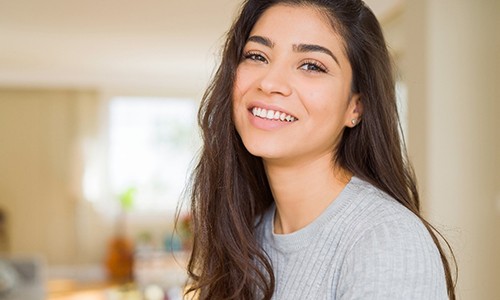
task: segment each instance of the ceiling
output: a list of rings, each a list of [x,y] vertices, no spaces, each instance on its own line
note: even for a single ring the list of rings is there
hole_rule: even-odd
[[[239,1],[229,0],[145,0],[141,1],[121,0],[43,0],[0,0],[0,86],[44,86],[84,87],[125,90],[162,91],[178,95],[196,95],[203,89],[214,68],[223,36],[235,14]],[[401,5],[402,0],[366,0],[368,4],[382,21]]]

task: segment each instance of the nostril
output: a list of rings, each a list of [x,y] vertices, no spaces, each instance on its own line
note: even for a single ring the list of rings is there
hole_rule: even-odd
[[[273,71],[269,71],[261,80],[259,86],[260,90],[267,94],[280,94],[286,96],[291,95],[292,89],[288,81],[286,74],[284,72],[277,70]]]

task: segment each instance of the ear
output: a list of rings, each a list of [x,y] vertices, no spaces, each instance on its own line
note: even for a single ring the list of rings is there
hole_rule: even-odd
[[[356,126],[361,120],[362,115],[363,111],[363,103],[362,103],[360,94],[352,94],[349,100],[348,107],[346,114],[345,126],[352,128]]]

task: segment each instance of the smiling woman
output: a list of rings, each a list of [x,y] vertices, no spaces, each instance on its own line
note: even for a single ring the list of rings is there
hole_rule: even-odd
[[[352,121],[360,118],[362,109],[358,94],[351,93],[351,82],[352,72],[347,58],[343,52],[341,39],[333,30],[325,17],[313,8],[303,9],[287,6],[275,6],[266,11],[254,27],[243,50],[243,59],[238,67],[233,97],[235,124],[245,146],[253,155],[291,165],[302,163],[306,164],[319,158],[330,162],[340,133],[345,126],[354,127]],[[279,114],[284,116],[286,122],[273,118]],[[260,114],[248,114],[255,109],[260,109]],[[297,20],[290,25],[289,19]]]
[[[438,299],[455,298],[449,263],[432,226],[421,217],[416,181],[402,146],[391,62],[379,24],[370,9],[360,0],[289,0],[265,1],[247,0],[229,33],[220,67],[203,100],[199,115],[204,140],[203,151],[193,177],[191,204],[195,237],[189,268],[192,292],[202,299]]]

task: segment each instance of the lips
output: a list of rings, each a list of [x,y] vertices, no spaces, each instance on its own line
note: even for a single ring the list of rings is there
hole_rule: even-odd
[[[296,117],[281,111],[277,110],[267,109],[255,106],[251,109],[251,113],[256,117],[258,117],[264,119],[277,121],[282,122],[294,122],[298,120]]]

